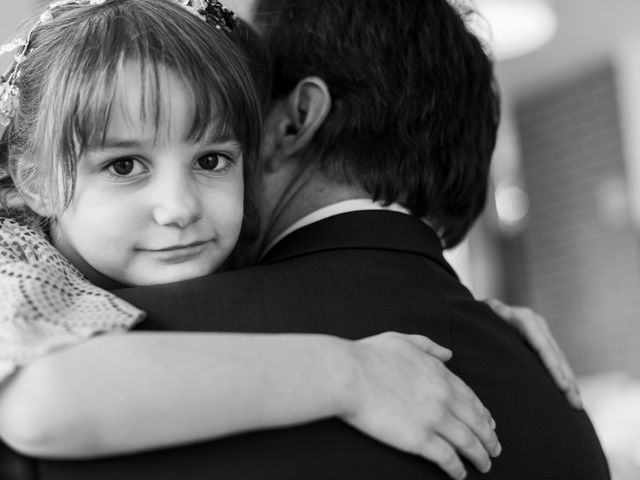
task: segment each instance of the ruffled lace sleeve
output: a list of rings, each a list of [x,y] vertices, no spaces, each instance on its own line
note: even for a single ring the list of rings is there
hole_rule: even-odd
[[[0,383],[17,369],[54,350],[73,345],[100,333],[125,331],[143,318],[144,313],[121,299],[93,285],[73,266],[38,232],[8,219],[0,219]]]

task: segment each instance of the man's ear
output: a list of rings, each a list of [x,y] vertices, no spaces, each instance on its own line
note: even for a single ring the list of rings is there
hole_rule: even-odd
[[[46,193],[44,188],[38,188],[37,183],[35,180],[36,175],[33,169],[24,165],[25,162],[19,161],[17,166],[15,165],[10,168],[10,172],[17,189],[20,195],[30,209],[42,217],[49,217],[53,215],[54,211],[54,206],[49,194]]]
[[[278,168],[283,160],[306,148],[326,119],[331,109],[331,95],[325,82],[320,77],[306,77],[297,84],[290,94],[274,104],[267,117],[264,128],[264,140],[262,156],[265,172],[270,172]]]

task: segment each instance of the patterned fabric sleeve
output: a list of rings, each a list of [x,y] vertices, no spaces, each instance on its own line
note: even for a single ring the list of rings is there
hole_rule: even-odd
[[[130,328],[144,317],[144,313],[117,297],[93,285],[73,266],[38,232],[8,219],[0,219],[0,383],[19,368],[54,350],[73,345],[100,333],[121,332]]]

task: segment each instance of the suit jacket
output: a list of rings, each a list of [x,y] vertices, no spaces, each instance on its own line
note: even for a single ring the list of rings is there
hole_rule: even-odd
[[[469,479],[490,479],[601,480],[610,478],[606,461],[587,414],[572,409],[535,354],[512,328],[495,316],[489,308],[473,299],[442,256],[440,243],[433,231],[418,220],[396,212],[370,211],[343,214],[312,224],[287,236],[255,267],[166,286],[122,290],[117,293],[150,314],[140,328],[159,330],[275,332],[320,332],[354,339],[389,330],[423,334],[455,352],[448,366],[476,392],[495,418],[503,451],[488,475],[482,475],[468,464]],[[384,446],[336,420],[325,420],[298,427],[243,434],[225,439],[147,453],[85,462],[38,461],[38,478],[43,480],[128,479],[308,479],[359,478],[376,479],[444,479],[449,477],[434,465],[422,459]]]

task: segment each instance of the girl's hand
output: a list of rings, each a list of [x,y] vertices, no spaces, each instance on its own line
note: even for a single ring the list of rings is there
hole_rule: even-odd
[[[553,378],[562,391],[564,391],[571,405],[578,410],[583,408],[575,375],[572,370],[563,352],[552,335],[544,318],[527,307],[517,307],[509,306],[495,299],[490,299],[485,302],[503,319],[516,328],[536,351]]]
[[[352,409],[341,417],[347,423],[365,433],[395,448],[421,456],[437,464],[454,479],[462,479],[467,474],[459,455],[466,457],[482,472],[487,472],[491,466],[490,456],[498,456],[501,448],[494,430],[495,424],[489,412],[467,385],[444,366],[444,362],[451,358],[451,351],[442,347],[423,336],[388,332],[355,342],[355,352],[359,373],[356,377]]]

